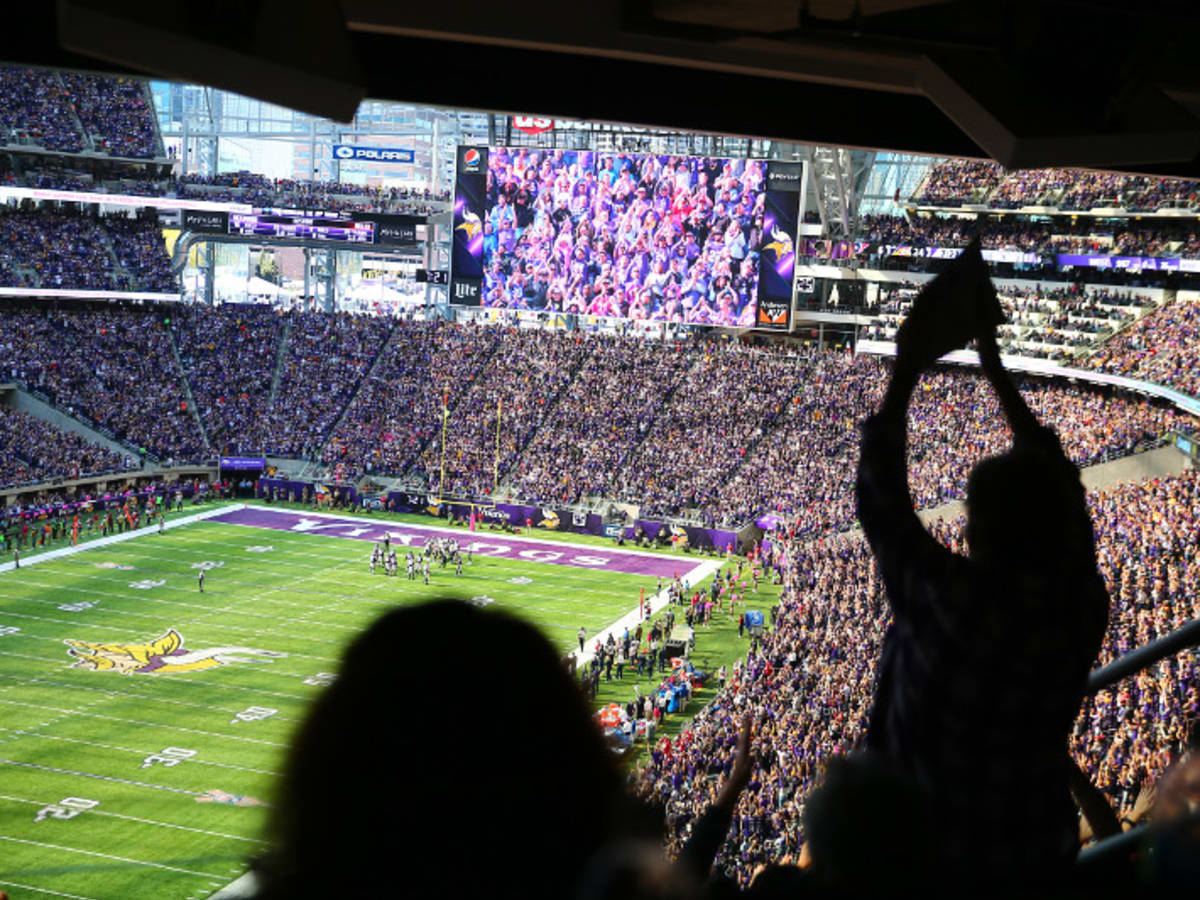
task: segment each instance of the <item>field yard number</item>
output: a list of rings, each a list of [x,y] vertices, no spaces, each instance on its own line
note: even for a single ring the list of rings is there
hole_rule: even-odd
[[[225,563],[222,561],[205,560],[191,564],[191,568],[207,571],[222,567]]]
[[[83,601],[78,602],[61,604],[57,607],[59,610],[71,612],[78,612],[87,610],[96,606],[96,602]]]
[[[63,820],[72,819],[81,812],[91,809],[99,805],[99,801],[75,797],[68,797],[61,800],[56,804],[47,806],[38,811],[33,821],[40,822],[47,818],[53,818]]]
[[[303,684],[319,686],[326,686],[333,683],[336,678],[336,674],[321,672],[304,679]]]
[[[157,753],[146,757],[143,761],[141,768],[146,768],[158,763],[166,767],[172,767],[185,760],[196,756],[196,751],[192,750],[174,747],[168,747]]]
[[[274,550],[273,546],[267,545],[257,545],[255,546],[246,547],[247,552],[263,553]]]
[[[0,626],[0,636],[9,635],[19,633],[21,629],[15,626]]]
[[[246,709],[236,714],[229,724],[235,724],[239,722],[251,722],[266,719],[278,713],[278,709],[256,706],[251,706]]]
[[[165,585],[167,581],[163,580],[144,579],[142,580],[133,582],[129,584],[130,588],[142,590],[146,590]]]

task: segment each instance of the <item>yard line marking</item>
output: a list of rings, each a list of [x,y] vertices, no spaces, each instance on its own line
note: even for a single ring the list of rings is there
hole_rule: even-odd
[[[140,750],[95,742],[86,740],[46,734],[40,731],[21,729],[11,729],[0,727],[0,731],[28,737],[76,743],[107,749],[130,753],[143,757],[159,752],[154,750]],[[249,772],[277,777],[282,777],[282,773],[231,764],[223,763],[196,758],[190,758],[188,763]]]
[[[0,835],[0,839],[16,843],[75,853],[118,861],[125,863],[166,870],[208,878],[217,877],[212,873],[204,872],[123,857],[94,851],[86,850],[48,843],[17,838],[5,835]]]
[[[4,699],[0,699],[0,703],[25,707],[47,711],[65,713],[148,727],[163,728],[231,740],[237,742],[251,743],[277,747],[287,747],[289,744],[260,739],[248,738],[174,725],[129,719],[78,710],[68,710]]]
[[[230,834],[171,823],[104,811],[95,808],[87,811],[89,815],[105,816],[168,828],[258,844],[266,844],[267,842],[260,839]],[[0,799],[42,806],[50,803],[23,798],[0,794]]]
[[[203,792],[149,783],[118,777],[61,768],[39,764],[0,758],[0,764],[5,764],[27,768],[100,780],[188,795],[189,796],[202,796]]]
[[[74,691],[83,691],[103,694],[109,697],[123,698],[145,702],[159,702],[224,713],[232,716],[241,710],[214,706],[210,704],[193,703],[159,696],[149,692],[133,692],[110,690],[48,679],[32,677],[25,677],[0,673],[0,677],[26,684],[36,684],[69,688]],[[277,714],[271,717],[271,721],[294,723],[301,720]],[[12,686],[0,690],[11,690]]]
[[[95,898],[43,888],[5,880],[0,880],[0,885],[4,885],[22,889],[23,890],[30,890],[51,895],[68,898],[72,900],[97,900]]]
[[[292,543],[283,542],[276,550],[275,558],[286,560],[290,568],[314,569],[314,573],[321,573],[327,566],[297,561],[301,558],[326,561],[340,561],[345,559],[344,555],[309,552],[298,548],[320,546],[319,542],[300,542],[295,539],[314,536],[345,542],[337,536],[312,532],[294,532],[263,528],[285,536]],[[158,546],[146,545],[126,551],[129,558],[136,560],[143,559],[157,563],[177,560],[180,554],[189,554],[199,557],[207,557],[219,552],[228,553],[229,544],[215,540],[196,543],[197,549],[176,544],[160,557]],[[269,575],[279,571],[280,566],[260,568],[249,561],[240,560],[236,563],[238,570],[258,575]],[[483,554],[477,558],[500,562],[507,561],[519,563],[536,561],[516,556],[489,555]],[[612,572],[601,568],[558,566],[571,572]],[[556,580],[587,582],[592,580],[578,574],[562,574]],[[230,523],[210,527],[247,528],[262,528],[258,526]],[[167,570],[138,566],[135,571],[153,573]],[[657,576],[629,572],[621,573],[636,578],[653,578]],[[354,557],[365,565],[368,557],[365,553]],[[681,564],[695,563],[694,558],[680,558]],[[607,547],[597,547],[595,552],[602,553],[609,552]],[[77,566],[87,565],[83,560],[73,562]]]

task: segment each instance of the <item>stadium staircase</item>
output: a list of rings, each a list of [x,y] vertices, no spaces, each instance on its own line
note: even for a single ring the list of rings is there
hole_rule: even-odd
[[[146,104],[154,134],[155,144],[155,157],[160,158],[167,158],[165,144],[162,135],[152,92],[148,81],[139,81]]]
[[[289,319],[285,319],[282,333],[281,333],[277,349],[276,357],[268,399],[265,408],[272,409],[283,373],[287,350],[294,323]]]
[[[14,263],[12,267],[14,274],[18,275],[20,279],[19,285],[37,287],[41,286],[40,280],[35,269],[28,265],[18,263]]]
[[[190,386],[178,347],[176,337],[173,329],[168,327],[166,330],[173,357],[178,370],[188,407],[196,423],[202,437],[206,451],[211,453],[212,447]]]
[[[111,235],[103,226],[96,229],[100,234],[102,243],[110,261],[110,270],[112,274],[113,283],[120,285],[125,278],[125,283],[136,286],[137,282],[129,271],[122,266],[113,244]]]
[[[91,134],[85,127],[76,109],[73,97],[69,92],[60,72],[52,71],[51,75],[55,84],[64,95],[72,98],[66,105],[76,130],[82,136],[83,152],[95,152],[95,142]]]
[[[56,405],[47,396],[24,385],[17,384],[4,398],[7,405],[44,421],[63,431],[75,433],[92,443],[137,460],[141,458],[138,448],[133,443],[122,441],[111,432]],[[156,463],[157,458],[147,457]]]
[[[1095,343],[1089,346],[1084,353],[1080,353],[1072,362],[1077,365],[1095,354],[1106,344],[1137,324],[1147,316],[1151,315],[1169,304],[1174,302],[1177,296],[1176,289],[1164,289],[1159,303],[1148,308],[1134,319],[1128,322],[1124,323],[1101,341]]]

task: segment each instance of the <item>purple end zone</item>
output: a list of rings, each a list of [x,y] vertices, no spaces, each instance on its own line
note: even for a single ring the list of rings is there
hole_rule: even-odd
[[[513,558],[519,560],[666,578],[684,574],[697,564],[693,561],[664,556],[612,550],[601,546],[587,548],[496,534],[428,528],[404,523],[374,523],[361,519],[308,516],[288,511],[256,509],[235,509],[210,518],[206,521],[304,533],[311,533],[370,542],[382,541],[386,532],[396,547],[422,547],[427,538],[455,537],[464,549],[469,546],[476,555]]]

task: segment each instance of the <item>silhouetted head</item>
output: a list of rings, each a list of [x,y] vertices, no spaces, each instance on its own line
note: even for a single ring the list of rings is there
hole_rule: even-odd
[[[1083,536],[1072,533],[1089,523],[1079,517],[1080,491],[1078,473],[1043,453],[1016,448],[1009,452],[982,460],[971,470],[967,485],[967,517],[966,534],[972,559],[993,566],[1016,567],[1035,572],[1052,572],[1062,559],[1061,549],[1067,541],[1075,541]]]
[[[502,613],[481,611],[460,602],[442,601],[390,611],[379,619],[347,648],[337,680],[316,700],[293,742],[268,832],[273,848],[261,863],[262,897],[378,897],[561,896],[569,892],[593,853],[611,836],[624,797],[619,775],[575,683],[566,675],[556,650],[531,626]]]
[[[843,896],[869,896],[902,895],[927,883],[938,856],[929,797],[887,757],[872,751],[831,759],[823,782],[809,797],[804,810],[805,831],[812,862],[812,877],[825,888]]]

